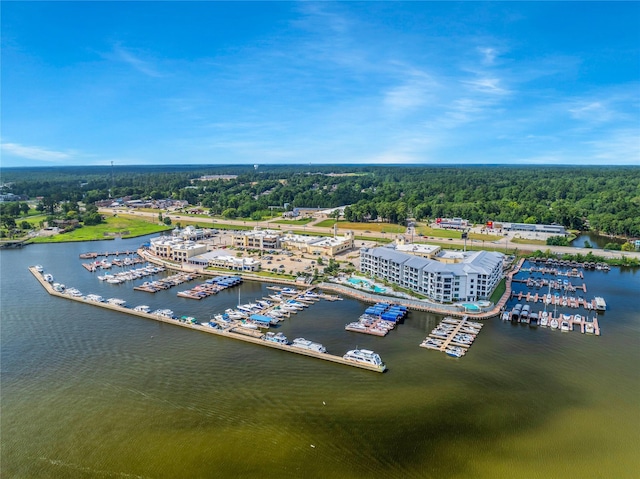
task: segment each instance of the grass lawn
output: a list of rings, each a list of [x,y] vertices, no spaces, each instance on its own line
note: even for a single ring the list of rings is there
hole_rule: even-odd
[[[461,231],[449,229],[436,228],[432,228],[428,226],[417,226],[416,231],[419,235],[426,236],[448,238],[461,239]]]
[[[350,230],[375,232],[394,233],[404,233],[406,229],[404,226],[387,223],[362,223],[356,222],[338,221],[338,228]],[[334,226],[336,223],[336,219],[326,219],[314,225],[314,227],[325,227],[329,228]]]
[[[302,218],[304,219],[294,220],[280,220],[272,221],[269,223],[284,224],[301,225],[305,225],[313,221],[313,218]]]
[[[525,239],[521,238],[514,238],[510,240],[512,243],[521,244],[544,245],[547,245],[546,240]]]
[[[502,236],[487,234],[473,233],[469,233],[468,236],[469,239],[482,241],[483,240],[489,242],[493,242],[502,240],[503,238]]]
[[[135,219],[118,216],[119,217],[107,217],[104,223],[93,226],[84,226],[71,232],[45,237],[40,237],[34,238],[33,242],[40,243],[101,240],[114,238],[106,233],[119,233],[125,238],[136,237],[168,230],[173,229],[170,226],[162,225],[139,219]]]
[[[495,304],[499,301],[506,290],[506,278],[503,278],[499,283],[494,291],[491,296],[489,300]]]

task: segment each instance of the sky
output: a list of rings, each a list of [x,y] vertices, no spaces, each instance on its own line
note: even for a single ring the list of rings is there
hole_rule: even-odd
[[[0,166],[196,164],[511,164],[640,165],[640,2],[331,2],[1,2]]]

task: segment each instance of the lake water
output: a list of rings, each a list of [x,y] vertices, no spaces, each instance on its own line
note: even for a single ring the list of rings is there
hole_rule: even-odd
[[[599,235],[595,233],[591,232],[585,232],[579,234],[570,244],[570,246],[575,247],[583,248],[588,240],[593,249],[602,249],[609,243],[614,243],[623,244],[626,240]]]
[[[417,346],[442,317],[412,311],[402,325],[383,338],[346,332],[343,325],[357,318],[368,305],[354,300],[320,302],[288,320],[279,329],[291,339],[300,336],[323,343],[331,353],[341,354],[357,345],[378,351],[390,370],[379,374],[151,321],[49,296],[26,268],[39,263],[59,281],[87,293],[126,299],[130,305],[147,304],[204,319],[238,303],[237,287],[201,301],[177,298],[179,287],[153,294],[133,291],[131,283],[110,286],[82,268],[79,252],[136,248],[142,239],[93,243],[41,245],[0,252],[2,445],[0,466],[3,478],[207,478],[211,477],[310,478],[445,478],[638,477],[640,436],[640,355],[639,270],[586,271],[587,297],[604,296],[610,308],[600,317],[601,338],[489,320],[465,357],[458,360]],[[246,282],[239,288],[242,303],[266,295],[265,285]]]

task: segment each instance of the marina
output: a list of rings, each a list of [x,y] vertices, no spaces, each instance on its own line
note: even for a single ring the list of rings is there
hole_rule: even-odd
[[[420,345],[422,347],[443,352],[450,356],[458,358],[464,356],[483,326],[482,323],[469,321],[467,316],[461,319],[457,319],[450,317],[446,317],[438,325]]]
[[[266,335],[259,331],[244,328],[241,323],[232,322],[224,326],[214,323],[219,327],[213,327],[210,322],[202,324],[195,321],[179,320],[171,314],[162,314],[161,309],[155,312],[149,312],[136,308],[132,309],[122,305],[95,300],[89,300],[85,297],[71,295],[54,290],[52,286],[35,267],[31,266],[29,270],[50,295],[99,307],[143,318],[192,329],[207,333],[264,346],[345,365],[377,372],[382,372],[386,371],[386,366],[357,361],[340,356],[324,352],[317,348],[306,348],[300,346],[301,342],[297,344],[286,344],[265,339]]]
[[[137,291],[142,291],[151,293],[155,293],[161,290],[165,290],[192,280],[198,277],[198,275],[191,273],[177,273],[162,279],[149,282],[149,281],[143,283],[142,285],[136,286],[133,289]]]

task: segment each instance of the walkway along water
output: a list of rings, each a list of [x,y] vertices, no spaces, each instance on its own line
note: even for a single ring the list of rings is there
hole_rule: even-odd
[[[297,348],[287,344],[281,344],[264,340],[262,334],[256,337],[234,332],[233,328],[220,330],[198,324],[180,322],[167,317],[135,310],[125,307],[107,303],[87,300],[80,297],[73,297],[63,293],[54,290],[51,284],[47,282],[35,267],[29,267],[30,271],[50,295],[127,314],[196,330],[216,335],[260,345],[316,358],[345,365],[377,372],[385,372],[383,368],[378,366],[362,363],[357,363],[335,355]]]
[[[355,290],[339,284],[323,282],[318,284],[317,287],[324,290],[328,290],[371,303],[394,301],[392,302],[406,307],[415,310],[459,317],[470,316],[478,320],[489,319],[498,316],[505,306],[510,297],[512,278],[517,272],[525,260],[521,259],[513,271],[507,274],[506,281],[506,291],[496,305],[490,309],[476,313],[461,310],[457,306],[436,303],[415,299],[416,300],[391,296],[379,295]],[[197,272],[198,274],[214,276],[222,274],[237,274],[248,280],[265,281],[265,278],[260,276],[238,271],[229,271],[228,273],[208,271],[204,269],[183,268],[182,266],[156,257],[143,249],[139,249],[138,254],[150,262],[178,271],[184,271]],[[301,285],[294,281],[270,277],[266,279],[269,282],[292,285]]]

